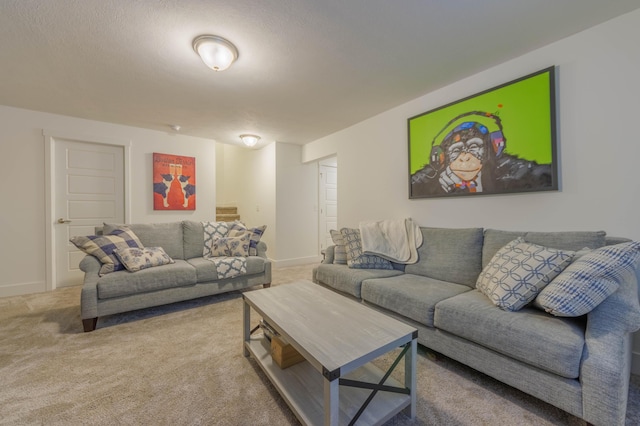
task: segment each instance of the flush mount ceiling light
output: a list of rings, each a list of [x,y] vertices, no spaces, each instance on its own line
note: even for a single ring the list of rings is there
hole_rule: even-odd
[[[255,135],[251,134],[242,134],[244,135],[240,135],[240,138],[245,145],[249,147],[251,147],[255,146],[257,142],[261,139],[260,136]]]
[[[206,65],[215,71],[222,71],[228,68],[238,57],[238,50],[231,42],[221,37],[213,35],[201,35],[194,39],[193,44],[193,48],[199,55]]]

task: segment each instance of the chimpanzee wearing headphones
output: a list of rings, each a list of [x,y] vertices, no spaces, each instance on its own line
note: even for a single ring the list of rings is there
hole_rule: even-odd
[[[430,157],[430,162],[411,176],[411,196],[448,195],[463,193],[486,193],[515,191],[552,186],[552,173],[551,166],[521,159],[516,156],[504,153],[507,139],[504,135],[501,120],[497,115],[479,111],[472,111],[460,115],[451,120],[433,139]],[[479,121],[465,121],[458,125],[445,136],[439,144],[435,143],[438,136],[460,119],[472,115],[492,118],[498,129],[491,131]]]

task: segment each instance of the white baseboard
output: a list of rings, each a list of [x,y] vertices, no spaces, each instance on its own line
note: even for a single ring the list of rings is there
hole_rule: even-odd
[[[2,285],[0,287],[0,297],[7,297],[23,295],[44,292],[46,291],[46,285],[44,281],[40,282],[23,283]]]
[[[302,258],[298,258],[279,260],[275,260],[271,259],[274,268],[280,268],[287,267],[304,265],[313,264],[319,264],[322,260],[322,255],[312,256]]]

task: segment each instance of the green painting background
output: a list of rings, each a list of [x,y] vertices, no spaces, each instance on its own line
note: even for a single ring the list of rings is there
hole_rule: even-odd
[[[523,79],[452,104],[409,119],[409,147],[410,175],[429,163],[429,158],[433,139],[451,119],[465,112],[477,111],[488,112],[498,115],[502,119],[503,133],[507,141],[505,152],[543,164],[552,164],[552,134],[551,93],[550,86],[552,69],[547,69]],[[476,115],[471,115],[455,121],[437,136],[435,145],[439,144],[449,131],[459,124],[468,121],[476,121],[482,123],[492,132],[498,129],[493,119]]]

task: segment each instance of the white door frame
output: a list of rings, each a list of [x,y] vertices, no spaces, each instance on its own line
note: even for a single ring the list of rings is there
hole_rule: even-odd
[[[64,139],[82,142],[116,146],[123,147],[124,161],[124,208],[125,222],[130,223],[130,159],[131,141],[113,139],[100,136],[80,134],[76,132],[43,129],[45,149],[45,223],[45,250],[46,268],[45,287],[47,291],[55,289],[56,272],[55,251],[54,245],[55,241],[55,178],[56,174],[55,165],[55,149],[56,139]]]

